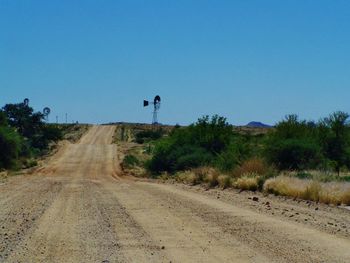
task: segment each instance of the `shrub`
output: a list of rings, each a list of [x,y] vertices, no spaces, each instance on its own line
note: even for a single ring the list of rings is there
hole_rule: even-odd
[[[227,123],[225,118],[214,115],[210,121],[208,116],[199,119],[197,123],[193,124],[188,127],[180,129],[174,129],[172,133],[167,137],[158,142],[155,146],[154,155],[147,165],[148,169],[153,172],[159,173],[163,171],[174,172],[182,170],[186,170],[197,167],[211,164],[220,153],[227,149],[227,148],[230,143],[232,134],[232,127]]]
[[[233,134],[232,137],[231,141],[224,151],[216,156],[216,158],[214,162],[215,167],[216,167],[221,171],[225,172],[229,172],[236,168],[239,164],[243,162],[250,154],[251,148],[250,150],[250,145],[244,141],[244,140],[241,136],[237,134]]]
[[[218,183],[219,186],[224,189],[228,188],[232,186],[232,178],[228,175],[219,175],[217,179]]]
[[[15,165],[19,155],[21,148],[21,138],[17,132],[13,129],[9,127],[0,127],[0,168],[10,168],[14,166]]]
[[[339,176],[341,167],[344,166],[350,167],[350,160],[349,156],[350,152],[350,127],[347,121],[349,114],[339,111],[332,114],[327,118],[324,119],[319,125],[319,132],[320,142],[323,147],[324,155],[330,160]]]
[[[312,179],[313,177],[314,176],[310,173],[303,171],[299,171],[295,174],[295,178],[296,177],[300,179]]]
[[[152,159],[148,161],[146,167],[150,170],[158,173],[163,171],[174,172],[181,170],[185,170],[196,167],[209,164],[213,156],[202,148],[190,145],[186,145],[180,146],[165,141],[159,143],[156,147]]]
[[[328,204],[332,204],[339,205],[341,204],[350,205],[350,183],[340,182],[332,182],[322,183],[314,180],[302,179],[295,178],[295,177],[280,176],[278,177],[269,179],[265,182],[264,187],[264,191],[278,195],[288,196],[302,199],[316,201]]]
[[[214,187],[218,185],[219,183],[218,179],[219,175],[219,174],[216,170],[212,168],[208,168],[204,177],[204,182],[208,184],[209,187]]]
[[[302,198],[304,192],[308,184],[309,184],[308,181],[292,177],[282,176],[281,176],[274,178],[267,179],[264,185],[264,191],[266,192],[284,196],[290,196],[298,198]]]
[[[258,190],[259,186],[259,185],[258,181],[260,176],[258,174],[254,174],[245,174],[243,175],[235,181],[234,185],[235,187],[243,190],[247,190],[254,191]]]
[[[147,141],[160,139],[163,136],[164,132],[162,129],[159,129],[155,130],[149,130],[141,131],[137,133],[136,132],[135,138],[136,142],[140,144],[142,144]]]
[[[278,168],[282,170],[288,169],[299,170],[315,167],[318,164],[322,158],[321,153],[321,148],[317,140],[317,127],[313,124],[308,123],[305,121],[299,121],[297,115],[291,115],[286,117],[287,118],[277,124],[275,130],[269,133],[265,143],[264,153],[268,161],[274,164]]]
[[[181,172],[178,172],[175,176],[178,181],[183,182],[187,184],[193,185],[200,184],[202,182],[193,171],[185,171]]]
[[[25,159],[23,162],[23,168],[29,168],[34,167],[38,165],[38,162],[36,160],[32,159]]]
[[[313,140],[306,138],[302,139],[287,139],[279,141],[269,142],[269,146],[266,147],[266,154],[267,158],[281,170],[301,170],[309,168],[312,168],[316,166],[317,160],[321,160],[320,153],[320,148]]]
[[[263,175],[267,174],[270,168],[262,159],[257,158],[253,158],[243,162],[240,166],[235,169],[233,173],[235,177],[240,177],[245,174],[254,174],[263,176]]]
[[[129,155],[131,154],[127,155],[126,155],[123,160],[122,165],[123,168],[131,168],[139,164],[139,160],[133,155]]]

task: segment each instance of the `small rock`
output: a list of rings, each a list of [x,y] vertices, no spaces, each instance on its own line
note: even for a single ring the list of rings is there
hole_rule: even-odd
[[[319,208],[317,207],[315,208],[316,212]]]
[[[161,249],[165,249],[165,246],[162,246]]]
[[[265,205],[269,206],[270,204],[270,202],[266,202]]]
[[[256,202],[260,201],[259,200],[259,198],[257,197],[253,197],[252,200]]]

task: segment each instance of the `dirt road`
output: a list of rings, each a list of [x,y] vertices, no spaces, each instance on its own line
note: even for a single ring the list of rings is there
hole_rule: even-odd
[[[253,202],[244,196],[238,197],[231,199],[209,194],[179,186],[137,181],[120,177],[116,145],[111,144],[114,126],[93,126],[77,144],[70,144],[63,148],[43,167],[33,175],[15,176],[0,186],[0,262],[7,262],[350,262],[350,239],[347,231],[350,215],[347,211],[322,209],[319,218],[313,214],[316,209],[289,204],[290,209],[299,215],[304,214],[323,224],[328,220],[332,220],[339,225],[339,235],[308,221],[285,219],[272,213],[264,212],[246,202]],[[271,203],[278,205],[280,201],[272,199]]]

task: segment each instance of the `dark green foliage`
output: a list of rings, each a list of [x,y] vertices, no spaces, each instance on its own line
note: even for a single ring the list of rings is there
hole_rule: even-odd
[[[299,170],[311,168],[314,168],[317,163],[317,160],[320,160],[320,147],[312,140],[308,138],[301,138],[297,139],[288,139],[276,141],[269,140],[268,144],[266,147],[266,157],[281,170]]]
[[[350,128],[346,121],[349,117],[348,113],[340,112],[335,112],[321,122],[319,126],[319,130],[320,142],[323,148],[324,153],[326,158],[330,160],[338,174],[339,174],[341,166],[345,166],[350,167]]]
[[[211,153],[202,148],[197,146],[187,145],[177,145],[175,140],[169,143],[169,142],[164,140],[164,141],[158,143],[156,146],[155,152],[151,160],[148,162],[147,167],[150,171],[159,172],[163,171],[174,172],[180,170],[197,167],[201,165],[209,164],[213,157]]]
[[[189,131],[190,135],[188,139],[194,140],[199,146],[204,148],[210,152],[214,154],[222,152],[229,144],[231,140],[231,137],[233,133],[231,124],[230,126],[226,121],[226,118],[218,116],[219,115],[214,115],[210,121],[209,116],[201,117],[198,122],[193,125],[189,126]]]
[[[123,160],[122,165],[122,166],[126,168],[130,168],[134,166],[139,164],[140,163],[138,159],[133,155],[129,155],[131,154],[127,155],[126,155]]]
[[[8,104],[4,106],[0,112],[0,167],[9,168],[13,167],[20,159],[23,166],[28,167],[35,164],[35,160],[29,161],[25,158],[30,158],[42,154],[47,149],[50,142],[52,141],[56,141],[62,138],[62,134],[60,129],[54,125],[45,124],[43,121],[43,114],[39,112],[35,112],[32,108],[22,103],[16,104]]]
[[[7,104],[3,107],[3,111],[8,121],[8,124],[16,129],[18,133],[28,140],[29,146],[33,148],[40,150],[38,151],[44,150],[47,148],[50,141],[56,141],[62,138],[62,134],[60,130],[54,125],[48,125],[43,122],[44,116],[41,112],[34,112],[34,109],[23,103],[19,103],[17,104]]]
[[[152,140],[156,140],[161,138],[163,136],[164,132],[161,128],[160,129],[154,130],[147,130],[139,132],[135,135],[136,138],[136,142],[141,144],[148,141]]]
[[[313,178],[312,174],[308,173],[304,171],[299,171],[301,172],[296,173],[295,177],[299,178],[300,179],[311,179]]]
[[[231,140],[229,144],[224,151],[217,155],[213,164],[220,170],[225,172],[232,171],[235,167],[239,165],[246,159],[251,156],[252,152],[252,145],[250,140],[243,136],[236,134],[231,134]]]
[[[19,155],[21,148],[21,138],[15,130],[9,127],[2,126],[2,128],[0,125],[0,167],[6,168],[10,168],[14,166],[17,159]]]
[[[173,130],[169,137],[162,139],[156,145],[152,159],[147,164],[148,169],[154,172],[159,172],[163,171],[174,172],[179,170],[183,170],[213,163],[216,158],[227,149],[231,141],[233,133],[232,131],[232,127],[227,123],[225,118],[214,115],[210,120],[208,116],[199,119],[197,123],[191,125],[185,128],[177,128]]]
[[[7,104],[3,107],[3,111],[6,115],[9,125],[16,128],[19,133],[26,138],[30,138],[34,136],[40,132],[44,124],[43,122],[44,116],[41,112],[34,112],[33,108],[28,106],[23,103],[19,103],[17,104]]]
[[[267,160],[281,170],[291,169],[292,170],[299,170],[303,169],[314,168],[318,162],[322,159],[321,153],[321,148],[318,143],[316,135],[317,133],[317,129],[315,125],[311,125],[305,121],[299,121],[296,115],[291,115],[286,117],[286,119],[277,124],[274,131],[269,133],[265,145],[264,153]]]
[[[7,126],[8,124],[6,114],[2,111],[0,109],[0,126]]]

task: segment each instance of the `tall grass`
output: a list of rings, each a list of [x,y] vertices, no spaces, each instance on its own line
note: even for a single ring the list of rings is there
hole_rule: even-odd
[[[244,190],[256,191],[259,187],[259,175],[252,173],[254,174],[246,174],[236,180],[233,185],[234,185],[234,187]]]
[[[238,178],[244,176],[242,175],[254,174],[259,175],[263,175],[267,174],[270,168],[262,159],[257,158],[253,158],[245,161],[238,167],[233,171],[233,176]]]
[[[217,179],[218,183],[219,186],[224,189],[231,187],[233,183],[232,177],[228,175],[219,175]]]
[[[214,187],[218,185],[219,185],[219,173],[214,168],[208,167],[201,167],[177,173],[176,172],[176,176],[177,180],[188,184],[194,185],[198,184],[205,183],[210,187]],[[225,183],[221,180],[224,178],[220,178],[220,185]],[[226,181],[226,185],[228,184]]]
[[[341,204],[350,205],[350,183],[346,182],[320,182],[315,180],[305,179],[301,179],[293,177],[284,176],[280,176],[275,178],[271,178],[266,181],[264,185],[264,191],[278,195],[289,196],[307,200],[310,200],[327,204],[332,204],[339,205]]]

